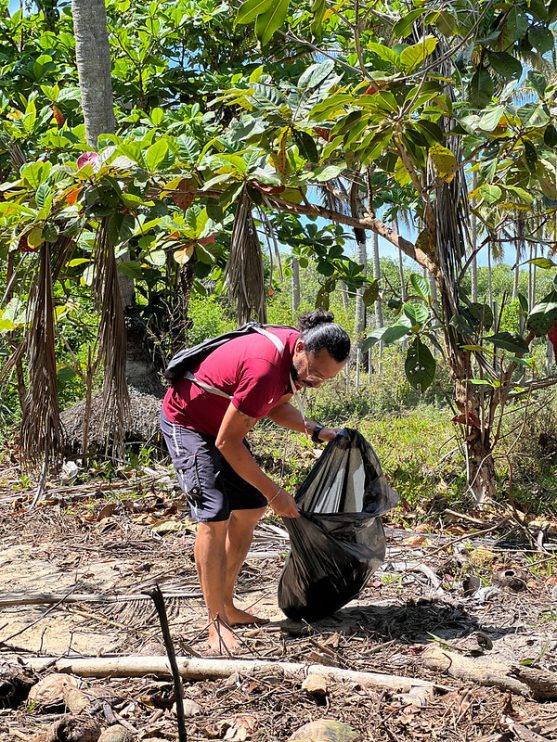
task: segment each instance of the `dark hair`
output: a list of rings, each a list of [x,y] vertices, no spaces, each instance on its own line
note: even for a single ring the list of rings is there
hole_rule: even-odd
[[[298,327],[301,332],[300,338],[304,343],[305,351],[317,353],[324,349],[338,362],[344,362],[350,353],[350,338],[344,329],[334,322],[334,315],[330,312],[320,309],[301,315],[298,319]]]

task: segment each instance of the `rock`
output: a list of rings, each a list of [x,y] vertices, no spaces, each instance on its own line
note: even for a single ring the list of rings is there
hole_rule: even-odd
[[[78,715],[91,706],[91,702],[87,695],[77,688],[72,687],[67,689],[64,699],[66,706],[71,713]]]
[[[99,738],[98,742],[134,742],[134,735],[129,731],[120,725],[114,725],[104,730]]]
[[[526,589],[527,578],[525,574],[519,570],[511,568],[502,568],[494,572],[492,578],[493,584],[503,587],[507,587],[514,591],[520,591]]]
[[[31,739],[31,742],[98,742],[101,732],[99,725],[93,719],[86,717],[76,717],[67,715],[56,721],[47,731],[40,732]]]
[[[0,667],[0,708],[15,708],[28,697],[29,692],[36,679],[20,666],[14,665],[2,664]]]
[[[330,719],[322,719],[304,725],[290,736],[287,742],[350,742],[359,736],[357,732],[348,725],[338,721]]]
[[[192,717],[197,715],[203,713],[203,709],[197,702],[190,699],[184,698],[183,703],[184,717]],[[177,711],[176,704],[174,704],[172,708],[173,714],[176,715]]]
[[[77,688],[77,681],[72,676],[62,673],[54,673],[43,678],[35,685],[31,689],[28,696],[28,702],[30,709],[35,708],[39,710],[48,709],[55,707],[65,706],[65,700],[67,692],[72,688]]]

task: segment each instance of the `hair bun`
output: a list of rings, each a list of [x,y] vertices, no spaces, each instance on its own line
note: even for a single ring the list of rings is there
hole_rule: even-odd
[[[334,316],[332,312],[322,309],[318,309],[299,316],[298,321],[298,326],[301,331],[304,331],[326,323],[332,323],[334,320]]]

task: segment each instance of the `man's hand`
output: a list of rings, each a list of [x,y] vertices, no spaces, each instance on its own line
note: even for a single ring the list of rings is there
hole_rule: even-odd
[[[269,501],[269,505],[275,514],[287,518],[298,518],[300,514],[294,499],[286,490],[280,488]]]
[[[323,427],[319,433],[319,440],[326,441],[332,441],[337,435],[337,430],[327,427]]]

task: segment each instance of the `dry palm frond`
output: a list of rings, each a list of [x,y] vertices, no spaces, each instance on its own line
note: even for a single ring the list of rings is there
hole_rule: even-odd
[[[244,191],[239,200],[233,227],[229,259],[226,270],[226,283],[232,300],[236,307],[237,320],[240,324],[254,318],[261,322],[266,322],[266,302],[261,248],[251,211],[252,207],[248,194]]]
[[[107,219],[103,219],[99,227],[95,242],[95,255],[96,269],[94,291],[101,318],[99,329],[99,355],[103,362],[104,370],[103,395],[103,426],[111,441],[114,452],[122,455],[126,425],[129,419],[129,411],[130,403],[126,377],[126,355],[127,347],[123,305],[120,290],[114,248],[109,237]]]
[[[63,445],[63,432],[60,419],[56,382],[56,359],[55,350],[53,284],[50,260],[50,245],[45,242],[40,249],[40,263],[38,276],[30,292],[28,322],[29,328],[26,344],[27,362],[29,370],[29,381],[23,404],[21,433],[23,453],[27,463],[36,464],[43,459],[43,472],[47,471],[48,467],[61,453]]]

